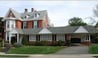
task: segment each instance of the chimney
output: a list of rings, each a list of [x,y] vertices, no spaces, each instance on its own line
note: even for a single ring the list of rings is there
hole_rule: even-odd
[[[34,8],[31,8],[31,12],[34,12]]]
[[[28,9],[25,9],[25,12],[28,12]]]

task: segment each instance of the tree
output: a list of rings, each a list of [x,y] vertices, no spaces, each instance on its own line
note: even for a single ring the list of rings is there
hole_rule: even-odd
[[[98,27],[98,21],[95,26],[96,27]]]
[[[72,18],[68,21],[70,22],[68,22],[70,26],[83,26],[87,25],[87,24],[83,22],[81,18],[75,17]]]
[[[96,5],[96,8],[94,10],[94,14],[97,18],[98,16],[98,5]]]

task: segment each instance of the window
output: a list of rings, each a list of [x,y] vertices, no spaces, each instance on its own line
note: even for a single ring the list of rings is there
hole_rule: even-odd
[[[24,19],[28,19],[30,15],[25,15]],[[22,18],[23,20],[23,17]]]
[[[36,35],[29,35],[29,41],[35,41],[36,39]]]
[[[27,22],[23,22],[23,28],[27,28]]]
[[[9,20],[7,23],[7,28],[9,28]]]
[[[37,28],[37,21],[34,21],[34,28]]]
[[[39,13],[35,13],[35,18],[38,18],[40,14]]]

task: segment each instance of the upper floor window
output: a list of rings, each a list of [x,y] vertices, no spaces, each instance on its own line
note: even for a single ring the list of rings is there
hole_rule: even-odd
[[[27,22],[23,22],[23,29],[26,28],[27,28]]]
[[[34,22],[34,28],[37,28],[37,23],[39,22],[35,21]]]
[[[6,28],[12,28],[10,29],[15,28],[15,21],[13,21],[9,20],[11,21],[6,21]]]
[[[34,18],[38,18],[40,14],[39,13],[35,13]]]
[[[8,20],[7,22],[6,25],[7,23],[7,28],[9,28],[9,26],[10,22]]]

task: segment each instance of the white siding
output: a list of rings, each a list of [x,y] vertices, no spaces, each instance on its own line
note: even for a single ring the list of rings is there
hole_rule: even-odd
[[[44,34],[46,35],[40,35],[40,40],[42,41],[46,40],[44,41],[52,41],[52,35],[48,35]]]
[[[64,41],[65,41],[65,35],[61,34],[57,34],[56,37],[57,41],[61,40]]]
[[[36,41],[36,35],[29,35],[29,41]]]

